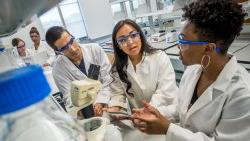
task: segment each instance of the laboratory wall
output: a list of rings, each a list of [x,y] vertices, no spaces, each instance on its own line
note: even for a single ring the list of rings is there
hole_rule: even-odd
[[[94,39],[108,35],[110,35],[114,26],[114,21],[112,17],[111,4],[110,6],[109,0],[79,0],[79,2],[83,16],[87,32],[90,39]]]

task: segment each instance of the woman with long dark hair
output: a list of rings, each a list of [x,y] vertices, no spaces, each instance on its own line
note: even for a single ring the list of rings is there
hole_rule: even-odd
[[[114,50],[114,54],[115,58],[111,73],[113,77],[113,82],[111,83],[111,87],[113,94],[109,106],[109,111],[117,111],[128,108],[126,101],[126,97],[129,102],[130,108],[138,108],[142,107],[140,100],[145,100],[150,103],[157,107],[160,105],[165,104],[165,108],[159,109],[160,111],[171,108],[175,102],[175,95],[177,88],[175,78],[175,74],[169,58],[165,52],[152,48],[148,43],[142,31],[138,25],[132,20],[126,19],[127,20],[122,20],[117,23],[113,30],[112,39]]]

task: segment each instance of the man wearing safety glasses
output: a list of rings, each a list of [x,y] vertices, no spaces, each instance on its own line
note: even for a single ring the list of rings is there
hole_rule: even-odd
[[[111,65],[105,53],[99,45],[95,44],[78,44],[75,40],[74,36],[71,35],[67,30],[62,27],[58,26],[54,26],[49,29],[46,34],[46,40],[49,45],[53,48],[58,55],[53,67],[53,76],[57,85],[59,89],[63,94],[65,96],[70,93],[70,85],[72,81],[77,80],[81,80],[87,77],[96,80],[100,80],[102,84],[102,89],[98,94],[94,106],[95,115],[100,116],[102,115],[102,108],[106,106],[110,98],[110,93],[108,85],[112,80],[109,74]],[[88,112],[90,117],[94,114],[93,112],[91,113]],[[93,107],[91,105],[90,110],[93,111]]]

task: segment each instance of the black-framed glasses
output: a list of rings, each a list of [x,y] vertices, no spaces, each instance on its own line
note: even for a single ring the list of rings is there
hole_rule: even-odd
[[[116,39],[118,44],[122,46],[126,45],[128,41],[129,37],[130,38],[133,40],[137,38],[138,36],[139,38],[140,33],[135,31],[132,32],[127,35],[119,37]]]
[[[61,52],[63,52],[71,47],[74,41],[75,37],[73,35],[70,40],[66,45],[61,48],[56,50],[56,51]]]

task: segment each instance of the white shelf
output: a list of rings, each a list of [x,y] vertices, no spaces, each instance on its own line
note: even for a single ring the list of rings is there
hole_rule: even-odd
[[[128,0],[109,0],[109,3],[114,4],[120,3],[123,2],[130,1]]]
[[[161,11],[147,13],[141,14],[134,16],[137,18],[147,17],[152,16],[156,16],[169,14],[169,16],[167,17],[162,18],[164,19],[171,20],[180,19],[181,17],[181,15],[171,15],[172,13],[168,10],[159,10]]]

